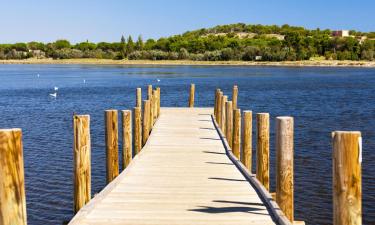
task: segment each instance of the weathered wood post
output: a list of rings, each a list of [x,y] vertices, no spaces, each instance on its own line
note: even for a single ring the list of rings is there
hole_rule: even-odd
[[[76,213],[86,204],[90,201],[91,197],[91,148],[90,125],[90,115],[74,115],[73,119],[74,133],[74,140],[73,157],[74,167],[73,165],[74,173],[74,213]]]
[[[220,128],[221,128],[222,111],[222,98],[223,94],[220,90],[218,98],[218,107],[217,111],[216,120]]]
[[[221,105],[222,109],[221,110],[221,129],[224,135],[226,135],[226,129],[225,131],[226,125],[226,103],[228,98],[225,94],[225,96],[222,96]]]
[[[133,123],[134,133],[134,145],[135,155],[136,155],[141,151],[142,147],[142,128],[141,111],[141,107],[134,107],[134,119]]]
[[[147,100],[151,100],[152,92],[153,88],[152,85],[148,85]]]
[[[231,148],[232,148],[233,140],[233,114],[232,101],[227,101],[226,104],[226,138],[228,143],[230,147]]]
[[[158,107],[157,109],[158,101],[158,97],[157,90],[153,90],[153,96],[154,100],[153,105],[153,111],[154,111],[153,115],[153,119],[154,125],[158,117],[157,115]]]
[[[155,100],[153,95],[151,94],[149,101],[150,101],[150,107],[149,111],[150,109],[149,120],[149,131],[150,133],[152,129],[154,124],[154,107],[153,107]]]
[[[132,159],[132,114],[130,110],[122,110],[122,123],[123,135],[122,139],[123,153],[123,157],[122,166],[123,170],[129,165]]]
[[[240,160],[241,156],[240,148],[241,144],[241,111],[240,109],[236,109],[234,110],[233,111],[234,120],[233,125],[233,139],[232,150],[234,155]]]
[[[237,109],[238,105],[238,86],[236,85],[233,86],[232,99],[233,105],[233,109]]]
[[[252,168],[252,111],[244,111],[243,114],[243,124],[244,122],[243,129],[243,155],[242,162],[244,165],[248,170],[251,174]]]
[[[362,141],[361,132],[355,131],[336,131],[332,133],[333,149],[333,225],[362,225],[362,177],[361,173],[362,155]]]
[[[269,191],[269,125],[269,114],[267,113],[257,113],[257,135],[256,158],[256,178],[262,183],[265,188]]]
[[[106,110],[105,113],[105,121],[106,125],[105,130],[106,153],[107,161],[106,159],[107,175],[107,183],[109,183],[116,178],[119,174],[119,167],[118,144],[118,111],[116,110]]]
[[[23,154],[22,133],[21,129],[1,129],[0,132],[0,225],[7,225],[11,224],[18,225],[27,225],[26,202],[25,191],[24,168]]]
[[[277,117],[276,120],[276,181],[276,201],[288,219],[292,222],[294,221],[294,167],[293,163],[294,159],[294,122],[292,117]]]
[[[142,92],[141,88],[137,88],[136,91],[136,107],[142,107]]]
[[[150,128],[150,121],[149,123],[150,117],[150,100],[144,100],[143,103],[144,107],[143,112],[143,124],[142,131],[143,135],[142,138],[143,142],[142,145],[144,146],[146,143],[149,136],[150,131],[149,126]]]
[[[157,90],[158,101],[157,108],[157,117],[161,116],[160,115],[160,110],[161,102],[160,87],[157,87],[156,91]]]
[[[218,105],[218,98],[220,91],[220,89],[216,89],[215,94],[214,110],[214,117],[216,120],[217,121]]]
[[[195,95],[195,84],[191,84],[190,88],[189,103],[189,107],[194,107]]]

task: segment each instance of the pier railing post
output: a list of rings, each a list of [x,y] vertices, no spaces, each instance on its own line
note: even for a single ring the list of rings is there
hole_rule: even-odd
[[[242,161],[244,165],[248,170],[251,174],[252,170],[252,111],[244,111],[243,114],[243,149],[243,159]]]
[[[91,197],[91,148],[90,125],[90,115],[75,115],[73,119],[74,133],[74,147],[73,151],[74,173],[74,213],[76,213],[86,204],[90,201]]]
[[[241,156],[240,148],[241,144],[241,111],[240,109],[236,109],[234,110],[233,111],[234,120],[233,125],[233,139],[232,150],[234,155],[240,160]]]
[[[141,111],[141,107],[134,107],[134,119],[133,123],[134,137],[134,145],[135,155],[136,155],[141,151],[142,147],[142,128]]]
[[[362,140],[361,133],[357,131],[336,131],[332,133],[333,147],[333,223],[335,225],[362,225],[362,177],[361,173],[362,155]]]
[[[107,161],[106,159],[107,175],[107,183],[109,183],[113,180],[119,175],[119,171],[118,140],[118,111],[116,110],[106,110],[105,113],[105,121],[106,125],[105,129],[106,143],[106,153]]]
[[[148,85],[147,94],[147,100],[151,100],[152,92],[153,88],[152,85]]]
[[[122,110],[122,124],[123,134],[122,139],[123,153],[122,166],[123,170],[129,165],[132,159],[132,114],[130,110]]]
[[[141,88],[137,88],[136,91],[136,107],[142,107],[142,92]]]
[[[157,87],[156,91],[157,89],[157,94],[158,98],[157,96],[158,101],[157,104],[157,116],[159,119],[160,113],[161,99],[160,91],[160,87]]]
[[[276,117],[276,159],[277,157],[276,166],[276,201],[281,209],[289,220],[292,222],[294,221],[294,155],[294,122],[292,117]]]
[[[227,101],[226,104],[226,138],[228,143],[230,147],[231,148],[232,148],[233,140],[233,114],[232,101]]]
[[[228,98],[225,94],[225,96],[222,96],[221,105],[222,109],[221,110],[221,129],[224,135],[226,134],[226,107],[225,109],[226,105],[226,103]]]
[[[22,135],[21,129],[1,129],[0,132],[0,225],[6,225],[10,224],[27,225],[26,204],[25,190],[24,169]]]
[[[153,90],[153,100],[154,98],[153,105],[153,122],[155,125],[155,123],[157,119],[157,113],[158,97],[157,90]]]
[[[153,127],[154,121],[154,108],[153,106],[155,101],[154,96],[152,93],[149,100],[150,107],[149,124],[149,131],[150,133]]]
[[[142,145],[144,146],[146,143],[149,136],[150,130],[150,100],[144,100],[143,103],[144,107],[143,112],[143,121],[142,134],[143,132],[142,141],[143,141]]]
[[[195,84],[191,84],[190,88],[189,103],[189,107],[194,107],[195,95]]]
[[[220,91],[220,89],[216,89],[215,94],[214,109],[214,117],[217,122],[218,105],[218,99]]]
[[[269,128],[269,114],[267,113],[257,113],[257,134],[256,157],[256,177],[269,192]]]
[[[233,86],[232,99],[233,105],[233,109],[237,109],[238,105],[238,86],[236,85]]]
[[[223,93],[220,91],[219,90],[218,101],[216,120],[219,126],[220,127],[221,127],[222,111],[222,99]]]

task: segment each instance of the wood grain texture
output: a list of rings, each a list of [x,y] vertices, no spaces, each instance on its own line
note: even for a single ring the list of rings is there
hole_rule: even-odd
[[[150,99],[150,107],[149,112],[150,110],[149,121],[149,131],[150,133],[152,129],[154,124],[154,108],[153,106],[155,102],[155,97],[152,93]]]
[[[269,134],[270,130],[269,118],[269,114],[267,113],[257,113],[257,134],[256,157],[256,176],[258,180],[262,183],[265,188],[269,191],[269,138],[270,140]]]
[[[0,132],[0,225],[27,225],[26,202],[25,191],[24,168],[23,154],[22,133],[21,129],[1,129]]]
[[[118,133],[118,111],[116,110],[106,110],[105,113],[105,124],[106,122],[105,131],[106,154],[107,182],[108,183],[109,183],[116,178],[119,174],[119,166]]]
[[[226,104],[226,138],[230,147],[231,148],[232,148],[233,140],[233,114],[232,101],[227,101]]]
[[[243,145],[242,150],[243,148],[243,153],[242,162],[246,168],[247,168],[250,173],[252,172],[252,111],[244,111],[243,114],[243,142],[242,140]]]
[[[223,97],[222,95],[221,105],[222,109],[221,110],[221,129],[224,135],[226,134],[226,110],[225,106],[226,108],[226,103],[228,99],[228,98],[225,94]]]
[[[142,115],[141,108],[139,107],[134,107],[133,111],[134,117],[133,123],[134,137],[134,147],[135,155],[137,155],[141,150],[143,145],[142,140],[142,126],[141,113]]]
[[[157,90],[158,99],[157,112],[157,117],[161,116],[160,115],[161,100],[160,86],[159,88],[158,86],[156,90]]]
[[[195,97],[195,84],[191,84],[190,87],[189,102],[189,107],[194,107]]]
[[[78,212],[82,207],[90,201],[91,197],[91,148],[90,125],[90,115],[76,115],[73,117],[74,135],[73,157],[74,183],[74,206],[73,204],[74,213]]]
[[[218,101],[219,96],[220,92],[220,89],[216,89],[215,91],[215,95],[214,108],[214,117],[217,122],[218,105],[219,102]]]
[[[238,107],[238,87],[239,86],[235,85],[233,87],[232,95],[233,109],[237,109]]]
[[[132,141],[132,114],[130,110],[122,110],[122,127],[123,131],[122,142],[123,152],[122,157],[123,155],[122,166],[123,170],[129,165],[133,157],[132,154],[133,151],[132,146],[133,146]]]
[[[142,90],[141,88],[137,88],[136,91],[136,107],[142,107]]]
[[[143,117],[142,138],[142,145],[145,145],[148,139],[150,131],[150,100],[144,100],[143,103],[144,106],[143,111]]]
[[[162,108],[160,117],[153,130],[147,143],[142,151],[122,174],[89,202],[73,219],[69,224],[112,225],[189,225],[193,224],[208,225],[266,225],[275,224],[257,193],[243,175],[228,157],[219,135],[211,119],[212,109],[198,108]]]
[[[294,155],[294,121],[292,117],[277,117],[276,120],[276,201],[286,216],[290,221],[294,221]]]
[[[362,225],[362,177],[361,173],[362,161],[362,140],[361,133],[357,131],[337,131],[332,133],[333,145],[333,218],[333,225]]]
[[[220,90],[218,98],[218,110],[216,118],[217,124],[218,122],[219,127],[221,127],[222,123],[222,98],[223,94]]]
[[[241,142],[241,111],[240,109],[236,109],[234,110],[233,111],[233,118],[234,116],[233,123],[233,139],[232,150],[234,155],[240,160],[241,156],[241,150],[240,152]]]
[[[153,87],[152,85],[148,85],[147,94],[147,100],[151,100],[152,93]]]
[[[154,98],[153,107],[153,119],[154,125],[158,117],[157,115],[158,97],[157,90],[153,90],[153,100]]]

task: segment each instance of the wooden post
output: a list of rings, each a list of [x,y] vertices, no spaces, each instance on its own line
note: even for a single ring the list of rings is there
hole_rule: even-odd
[[[76,115],[73,117],[74,135],[74,142],[73,157],[74,167],[73,165],[74,173],[74,213],[76,213],[86,204],[90,201],[91,197],[91,149],[90,126],[90,115]]]
[[[113,180],[119,175],[119,171],[118,140],[118,111],[116,110],[106,110],[105,113],[105,120],[106,126],[105,133],[106,139],[105,137],[106,143],[106,155],[107,159],[106,163],[107,171],[107,183],[109,183]]]
[[[122,166],[123,170],[129,165],[132,159],[132,114],[130,110],[122,110],[122,121],[123,137],[122,141],[123,151],[123,162]]]
[[[333,223],[335,225],[362,225],[362,177],[361,173],[362,155],[362,141],[361,132],[355,131],[336,131],[332,133],[333,147]]]
[[[157,90],[158,101],[157,108],[157,117],[161,116],[160,115],[160,108],[161,104],[160,93],[160,87],[157,87],[156,91]]]
[[[154,96],[151,94],[149,101],[150,101],[150,107],[149,111],[150,109],[149,120],[149,131],[150,133],[153,127],[154,121],[154,109],[153,107],[154,103],[155,99],[154,101]]]
[[[147,100],[151,100],[152,93],[152,89],[153,89],[152,85],[148,85]]]
[[[243,114],[243,124],[244,122],[243,131],[243,156],[242,161],[243,165],[247,168],[250,173],[252,172],[252,111],[244,111]]]
[[[141,88],[137,88],[136,91],[136,107],[142,107],[142,92]]]
[[[153,119],[154,125],[157,119],[157,113],[158,97],[157,90],[153,90],[153,96],[154,100],[153,105],[153,111],[154,111],[153,115]]]
[[[142,128],[141,111],[141,107],[134,107],[134,119],[133,123],[134,129],[134,145],[135,155],[136,155],[141,151],[142,147]]]
[[[294,141],[294,122],[292,117],[277,117],[276,120],[276,161],[276,201],[281,209],[289,220],[292,222],[294,221],[294,167],[293,163]]]
[[[25,190],[24,169],[23,154],[22,133],[21,129],[1,129],[0,132],[0,225],[26,225],[27,223]]]
[[[262,183],[265,188],[269,191],[269,114],[267,113],[258,113],[257,116],[257,143],[256,150],[257,148],[256,157],[256,176],[258,180]]]
[[[232,99],[233,105],[233,109],[237,109],[238,105],[238,86],[236,85],[233,86]]]
[[[189,103],[189,107],[194,107],[195,95],[195,84],[191,84],[190,89]]]
[[[218,96],[219,98],[220,89],[216,89],[215,94],[214,110],[214,116],[215,120],[217,118],[218,108]]]
[[[144,100],[143,103],[144,107],[143,112],[143,124],[142,131],[143,135],[142,138],[143,142],[142,145],[144,146],[146,143],[149,136],[150,131],[149,129],[150,125],[149,119],[150,121],[150,100]]]
[[[228,143],[230,147],[231,148],[232,148],[233,136],[233,114],[232,101],[227,101],[226,104],[226,138]]]
[[[222,109],[221,110],[221,129],[224,135],[226,134],[226,129],[225,131],[226,125],[226,108],[227,96],[225,95],[226,96],[222,96],[221,105]]]
[[[218,98],[218,107],[217,111],[216,120],[220,128],[221,128],[222,111],[222,98],[223,94],[220,90]]]
[[[240,149],[241,141],[240,143],[241,137],[241,111],[240,109],[237,109],[233,110],[234,121],[233,124],[233,142],[232,146],[233,154],[238,158],[236,159],[240,159]]]

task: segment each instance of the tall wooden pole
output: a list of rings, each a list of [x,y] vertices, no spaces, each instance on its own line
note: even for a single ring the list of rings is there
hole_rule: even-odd
[[[91,149],[90,126],[90,115],[76,115],[73,117],[74,135],[74,146],[73,157],[74,167],[73,165],[74,173],[74,212],[76,213],[86,204],[90,201],[91,197]]]
[[[142,92],[141,88],[137,88],[136,91],[136,107],[142,107]]]
[[[141,151],[142,147],[142,127],[141,112],[141,108],[139,107],[134,107],[134,119],[133,123],[134,133],[134,145],[135,155],[136,155]]]
[[[233,140],[233,114],[232,101],[227,101],[226,104],[226,138],[228,143],[230,147],[231,148],[232,148]]]
[[[221,128],[222,110],[222,98],[223,94],[220,90],[218,98],[218,107],[217,111],[216,120],[220,128]]]
[[[160,115],[160,110],[161,102],[160,87],[157,87],[156,91],[157,90],[158,99],[157,110],[157,117],[161,116]]]
[[[152,92],[153,88],[152,85],[148,85],[147,94],[147,100],[151,100]]]
[[[357,131],[337,131],[332,133],[333,147],[333,223],[335,225],[362,225],[362,177],[361,173],[362,155],[362,140],[361,133]]]
[[[240,109],[236,109],[234,110],[233,111],[234,120],[233,125],[233,142],[232,147],[233,153],[239,160],[241,157],[240,147],[241,145],[241,111]]]
[[[190,88],[189,103],[189,107],[194,107],[195,95],[195,84],[191,84]]]
[[[122,110],[122,123],[123,135],[122,139],[123,147],[123,155],[122,166],[123,170],[129,165],[132,159],[132,114],[130,110]]]
[[[153,105],[153,111],[154,111],[153,115],[153,119],[154,125],[158,117],[157,114],[158,110],[157,105],[158,107],[158,97],[157,90],[153,90],[153,96],[154,100]]]
[[[292,117],[277,117],[276,120],[276,181],[276,201],[281,209],[289,220],[292,222],[294,221],[294,161],[293,157],[294,151],[294,122]]]
[[[214,117],[217,121],[218,106],[218,96],[219,98],[220,89],[216,89],[215,94],[214,110]]]
[[[154,121],[154,108],[153,106],[155,101],[154,97],[155,96],[151,94],[149,101],[150,107],[149,112],[150,110],[149,119],[149,131],[150,133],[153,127]]]
[[[27,223],[25,190],[24,169],[23,153],[22,134],[21,129],[1,129],[0,132],[0,225],[26,225]]]
[[[221,110],[221,129],[224,135],[226,134],[226,129],[225,131],[226,125],[226,103],[228,98],[225,94],[225,96],[222,96],[221,105],[222,109]]]
[[[119,167],[118,144],[118,111],[116,110],[106,110],[105,113],[105,120],[106,126],[105,133],[106,139],[105,137],[106,143],[106,155],[107,159],[106,163],[107,171],[107,183],[109,183],[115,179],[119,174]]]
[[[252,170],[251,171],[252,167],[252,111],[244,111],[243,114],[243,124],[244,122],[243,129],[243,156],[242,161],[244,165],[248,170],[251,174]]]
[[[236,85],[233,86],[232,99],[233,105],[233,109],[237,109],[238,105],[238,86]]]
[[[144,100],[143,103],[144,107],[143,112],[143,121],[142,134],[143,132],[142,141],[143,141],[142,145],[144,146],[146,143],[149,136],[150,131],[149,127],[150,127],[149,123],[150,125],[149,119],[150,121],[150,100]]]
[[[269,191],[269,125],[269,114],[267,113],[258,113],[257,116],[257,143],[256,150],[257,148],[256,157],[256,163],[257,161],[256,170],[256,176],[258,180],[262,183],[265,188]]]

